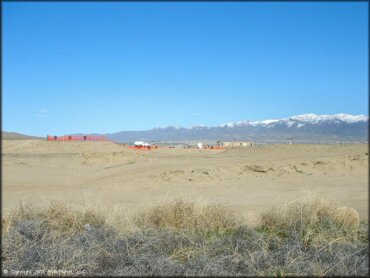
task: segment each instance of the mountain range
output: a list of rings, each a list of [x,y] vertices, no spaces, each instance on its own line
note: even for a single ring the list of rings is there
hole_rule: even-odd
[[[327,115],[303,114],[280,119],[274,119],[259,121],[240,121],[232,123],[228,123],[213,127],[203,126],[195,126],[189,127],[175,126],[159,127],[148,130],[140,131],[122,131],[114,133],[102,134],[93,133],[89,135],[103,135],[108,139],[120,143],[129,143],[135,141],[143,141],[160,143],[181,142],[186,143],[198,141],[214,143],[217,141],[253,141],[257,143],[285,143],[289,140],[304,143],[324,143],[345,142],[368,142],[368,127],[369,117],[364,115],[353,115],[345,114]],[[46,139],[43,137],[29,136],[13,132],[8,132],[2,131],[2,139]],[[83,135],[79,133],[69,135]]]
[[[364,115],[350,115],[346,114],[326,115],[304,114],[294,116],[287,118],[257,121],[241,121],[233,123],[228,123],[213,127],[201,126],[184,127],[180,126],[171,126],[155,128],[150,130],[138,131],[123,131],[115,133],[103,134],[109,139],[118,142],[130,142],[138,140],[153,142],[183,142],[204,140],[209,141],[242,141],[277,142],[290,140],[315,143],[319,142],[350,141],[368,141],[368,125],[369,117]]]

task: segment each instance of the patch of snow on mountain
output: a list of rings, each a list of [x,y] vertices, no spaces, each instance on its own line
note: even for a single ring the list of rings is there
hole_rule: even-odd
[[[210,128],[204,125],[193,125],[195,126],[191,126],[190,129],[197,129],[208,128],[206,129]]]
[[[289,128],[293,126],[293,125],[297,123],[297,122],[292,121],[288,121],[287,124],[288,129]]]
[[[337,115],[332,115],[343,121],[347,121],[345,122],[351,123],[363,121],[368,121],[369,119],[369,117],[365,115],[357,115],[339,114],[335,114]],[[327,115],[328,116],[330,117],[331,116]]]
[[[251,122],[251,125],[256,126],[271,127],[273,126],[271,124],[281,121],[278,119],[274,119],[272,120],[257,121]]]
[[[221,125],[221,127],[232,127],[230,128],[235,127],[235,123],[229,123]]]
[[[259,123],[267,125],[273,123],[277,122],[280,120],[278,119],[275,119],[271,120],[258,121],[255,123]]]
[[[235,123],[237,124],[235,125],[240,126],[246,126],[253,125],[251,121],[239,121]]]
[[[170,125],[172,126],[157,127],[153,128],[153,130],[157,130],[170,129],[174,129],[178,130],[183,128],[185,127],[179,126],[174,126]]]
[[[319,122],[320,118],[321,117],[315,114],[301,114],[303,115],[298,115],[290,117],[290,119],[297,121],[301,121],[302,122],[314,124]]]
[[[341,121],[349,123],[353,123],[363,121],[368,121],[369,117],[364,115],[352,115],[346,114],[340,113],[342,114],[328,115],[324,115],[308,114],[304,114],[290,117],[290,119],[295,120],[297,120],[305,123],[316,124],[320,122],[327,121]]]

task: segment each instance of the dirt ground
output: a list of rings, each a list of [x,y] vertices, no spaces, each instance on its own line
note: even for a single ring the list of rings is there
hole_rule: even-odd
[[[132,210],[144,205],[159,201],[166,197],[181,195],[192,199],[221,204],[232,207],[244,214],[258,214],[281,202],[291,201],[312,193],[341,205],[355,208],[363,219],[368,219],[368,144],[344,145],[272,145],[257,146],[241,149],[211,150],[164,148],[148,151],[136,151],[120,145],[106,142],[51,142],[36,140],[2,140],[2,202],[3,214],[21,202],[47,206],[52,199],[58,199],[70,204],[79,206],[92,203],[100,209],[124,207]]]

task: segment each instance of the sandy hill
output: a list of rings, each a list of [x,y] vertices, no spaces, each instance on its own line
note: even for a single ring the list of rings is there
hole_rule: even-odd
[[[30,139],[43,140],[44,138],[42,137],[30,136],[22,134],[15,132],[10,132],[2,131],[2,139],[9,140],[21,140]]]
[[[232,207],[244,214],[262,212],[281,201],[293,201],[306,191],[315,192],[324,198],[355,209],[359,212],[361,218],[368,219],[368,144],[322,145],[304,144],[264,145],[243,149],[209,150],[174,148],[161,148],[147,152],[132,150],[124,146],[108,142],[49,142],[45,140],[2,140],[3,197],[3,210],[8,211],[21,201],[45,205],[55,197],[75,205],[93,204],[102,209],[110,209],[114,207],[124,207],[131,212],[143,205],[158,201],[166,196],[173,196],[183,194],[194,200],[198,198]]]

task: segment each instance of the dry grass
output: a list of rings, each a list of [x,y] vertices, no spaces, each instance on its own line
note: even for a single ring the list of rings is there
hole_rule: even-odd
[[[9,231],[10,227],[24,221],[39,221],[43,226],[47,226],[49,230],[57,231],[63,234],[73,234],[82,231],[87,223],[88,224],[100,227],[105,225],[105,217],[102,215],[91,209],[79,210],[67,206],[60,201],[54,199],[46,209],[37,208],[29,204],[20,204],[18,208],[11,213],[7,218],[3,219],[3,231]]]
[[[179,229],[194,232],[204,230],[213,230],[221,233],[226,232],[241,224],[242,219],[239,217],[231,210],[219,205],[209,205],[200,203],[196,203],[187,199],[186,197],[178,197],[174,199],[166,201],[162,204],[149,208],[145,209],[137,214],[132,219],[133,223],[138,227],[143,228],[168,228]]]
[[[271,232],[284,237],[298,233],[300,237],[304,238],[305,244],[316,244],[320,242],[343,240],[341,241],[356,240],[360,221],[358,213],[354,209],[345,207],[340,207],[325,201],[317,197],[310,196],[305,199],[295,201],[289,204],[285,204],[275,207],[268,211],[262,214],[262,228],[266,231]]]
[[[280,206],[263,214],[262,223],[259,227],[252,227],[230,210],[221,206],[193,202],[183,198],[176,198],[135,214],[130,219],[116,222],[112,220],[120,215],[111,216],[109,222],[101,214],[89,209],[78,210],[64,205],[58,201],[43,209],[22,205],[3,219],[3,235],[2,262],[3,270],[67,270],[69,275],[139,276],[148,275],[166,276],[171,275],[209,276],[214,275],[285,276],[298,275],[343,276],[347,275],[366,276],[369,270],[368,265],[369,254],[368,249],[367,223],[360,222],[356,210],[336,206],[315,198]]]

